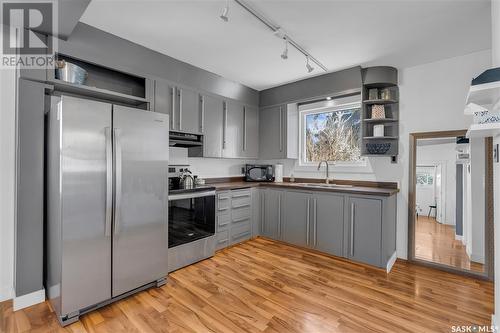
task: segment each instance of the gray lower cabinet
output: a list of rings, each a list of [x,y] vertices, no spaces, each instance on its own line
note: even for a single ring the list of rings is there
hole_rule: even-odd
[[[260,189],[261,208],[260,212],[261,220],[260,235],[292,244],[312,248],[322,252],[382,268],[386,268],[395,254],[396,248],[396,196],[382,197],[371,195],[354,195],[338,193],[316,192],[293,190],[280,190],[268,188]]]
[[[289,243],[301,246],[309,246],[310,234],[310,229],[311,216],[310,212],[311,202],[311,195],[308,193],[292,191],[287,191],[283,193],[284,200],[283,211],[282,240]]]
[[[282,208],[282,200],[283,190],[266,189],[262,191],[263,197],[263,216],[262,231],[262,235],[274,239],[281,239],[281,230]]]
[[[242,189],[236,190],[219,192],[217,196],[216,236],[216,251],[228,246],[236,244],[249,239],[252,237],[252,194],[251,189]]]
[[[320,251],[337,256],[343,256],[344,232],[344,203],[345,199],[343,195],[315,193],[312,200],[312,214],[311,235],[310,246]]]

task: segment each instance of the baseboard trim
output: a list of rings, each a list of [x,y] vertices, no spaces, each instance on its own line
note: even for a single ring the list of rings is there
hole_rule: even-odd
[[[0,302],[6,301],[12,299],[14,294],[13,289],[13,288],[9,286],[10,287],[2,287],[0,290]]]
[[[386,271],[388,274],[391,270],[397,259],[397,251],[395,251],[387,263],[386,267]]]
[[[36,304],[41,303],[45,301],[45,291],[46,290],[42,289],[19,297],[14,297],[13,302],[13,310],[16,311]]]
[[[455,235],[455,240],[462,241],[463,239],[463,235]]]

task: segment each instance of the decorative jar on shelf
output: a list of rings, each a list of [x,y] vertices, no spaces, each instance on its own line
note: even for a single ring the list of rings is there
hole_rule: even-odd
[[[371,111],[371,118],[374,119],[385,119],[385,109],[384,105],[380,105],[376,104],[377,105],[373,105]]]

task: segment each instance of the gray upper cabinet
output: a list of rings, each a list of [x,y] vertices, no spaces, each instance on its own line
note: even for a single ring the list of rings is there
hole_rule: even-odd
[[[222,157],[223,133],[223,125],[224,103],[222,99],[220,98],[208,95],[202,95],[202,130],[204,137],[203,156],[206,157],[218,158]]]
[[[154,97],[154,111],[157,112],[167,114],[169,115],[170,122],[169,126],[170,130],[176,130],[176,123],[178,116],[174,115],[174,111],[175,107],[174,105],[175,97],[175,87],[168,82],[164,80],[155,80]]]
[[[262,192],[263,196],[263,217],[262,234],[267,237],[274,239],[281,239],[281,232],[282,210],[282,196],[283,192],[278,190],[266,189]]]
[[[381,266],[382,216],[382,200],[377,198],[353,197],[348,197],[348,204],[348,249],[347,257],[353,260],[377,266]]]
[[[260,124],[259,128],[260,144],[259,148],[260,158],[265,159],[279,159],[287,157],[286,152],[286,106],[282,105],[277,106],[260,109]]]
[[[176,127],[179,131],[191,133],[202,133],[202,120],[200,96],[196,91],[190,89],[184,88],[176,88],[177,95],[176,102],[176,111],[179,115],[176,120],[177,120],[177,125]]]
[[[224,118],[224,128],[223,149],[222,156],[229,158],[238,158],[243,157],[244,121],[244,108],[241,104],[231,101],[225,101]]]
[[[246,158],[253,158],[257,159],[259,156],[259,110],[257,107],[245,106],[243,109],[244,113],[243,136],[243,145],[242,156]]]
[[[309,246],[310,226],[310,220],[311,216],[310,212],[311,202],[311,195],[303,192],[287,191],[283,195],[284,197],[282,237],[283,241],[296,245],[303,246]]]
[[[340,195],[315,193],[312,202],[312,223],[311,238],[310,242],[311,246],[320,251],[338,256],[343,256],[344,221],[344,196]]]

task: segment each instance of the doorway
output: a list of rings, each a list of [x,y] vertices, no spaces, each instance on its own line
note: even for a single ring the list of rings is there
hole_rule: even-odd
[[[409,211],[409,234],[408,241],[410,261],[424,265],[464,274],[478,276],[491,279],[493,275],[493,224],[492,193],[493,175],[492,138],[475,138],[470,140],[465,138],[466,130],[453,131],[414,133],[410,134]]]

